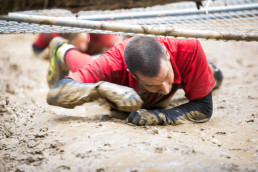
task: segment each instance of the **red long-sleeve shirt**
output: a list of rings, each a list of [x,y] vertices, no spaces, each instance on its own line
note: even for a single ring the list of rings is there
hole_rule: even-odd
[[[124,49],[130,39],[123,41],[102,55],[92,61],[87,65],[73,73],[69,77],[77,81],[85,83],[95,83],[99,81],[106,81],[130,87],[135,89],[144,101],[143,108],[163,107],[163,105],[168,103],[174,94],[181,85],[185,92],[185,96],[190,100],[193,100],[201,98],[207,95],[211,92],[215,85],[215,80],[207,63],[206,56],[198,40],[186,40],[162,38],[156,38],[160,44],[164,46],[169,57],[170,55],[170,60],[174,73],[174,81],[171,92],[167,95],[163,95],[149,92],[140,86],[138,81],[126,70],[127,68],[124,58]]]

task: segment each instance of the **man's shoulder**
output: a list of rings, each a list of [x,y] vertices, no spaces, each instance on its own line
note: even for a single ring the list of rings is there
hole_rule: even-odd
[[[186,39],[182,39],[166,38],[156,38],[160,43],[165,45],[167,47],[172,51],[174,52],[174,51],[178,52],[176,51],[192,52],[200,43],[198,40]]]
[[[112,48],[108,51],[106,52],[110,55],[113,55],[117,53],[118,53],[123,56],[124,52],[124,50],[126,46],[131,39],[130,37],[129,39],[127,39],[123,40],[118,43]]]

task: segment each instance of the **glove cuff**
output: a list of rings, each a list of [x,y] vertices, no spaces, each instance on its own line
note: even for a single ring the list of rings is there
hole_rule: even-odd
[[[67,52],[71,49],[75,49],[75,47],[71,44],[69,44],[67,42],[63,43],[60,47],[59,46],[56,52],[56,57],[58,57],[58,59],[63,63],[61,64],[66,64],[65,61],[65,56]]]

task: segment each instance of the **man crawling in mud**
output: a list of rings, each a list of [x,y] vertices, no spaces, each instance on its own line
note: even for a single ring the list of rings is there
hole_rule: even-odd
[[[121,42],[105,53],[94,59],[84,57],[84,54],[75,49],[72,45],[67,43],[64,39],[57,37],[52,40],[50,44],[50,67],[48,73],[48,83],[51,88],[47,97],[47,102],[51,105],[59,106],[67,108],[72,108],[83,103],[93,101],[99,98],[107,100],[112,109],[128,113],[128,117],[125,121],[137,125],[176,125],[187,122],[206,122],[211,118],[213,109],[212,94],[212,90],[219,87],[222,81],[222,73],[216,66],[207,60],[204,52],[198,40],[186,40],[162,38],[140,37],[133,37]],[[183,89],[189,102],[173,108],[166,109],[175,93],[179,88]],[[76,69],[68,76],[66,76],[71,68]]]

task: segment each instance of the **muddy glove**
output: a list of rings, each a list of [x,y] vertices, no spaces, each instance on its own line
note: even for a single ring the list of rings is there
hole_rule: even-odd
[[[131,123],[137,125],[177,125],[185,123],[199,123],[208,121],[211,117],[213,108],[212,107],[212,95],[210,92],[208,95],[202,98],[195,100],[189,102],[173,108],[169,109],[146,110],[144,109],[138,110],[140,111],[130,113],[129,117],[127,118],[126,123]]]
[[[134,90],[134,89],[128,87],[115,84],[107,82],[101,82],[97,88],[97,90],[101,97],[104,98],[108,99],[110,101],[115,104],[117,109],[123,111],[131,112],[136,111],[140,109],[143,103],[143,102],[140,97]]]
[[[131,123],[137,125],[143,126],[144,125],[161,125],[166,124],[166,116],[158,110],[149,110],[141,109],[141,110],[134,112],[132,112],[129,116],[126,121],[126,123]]]

